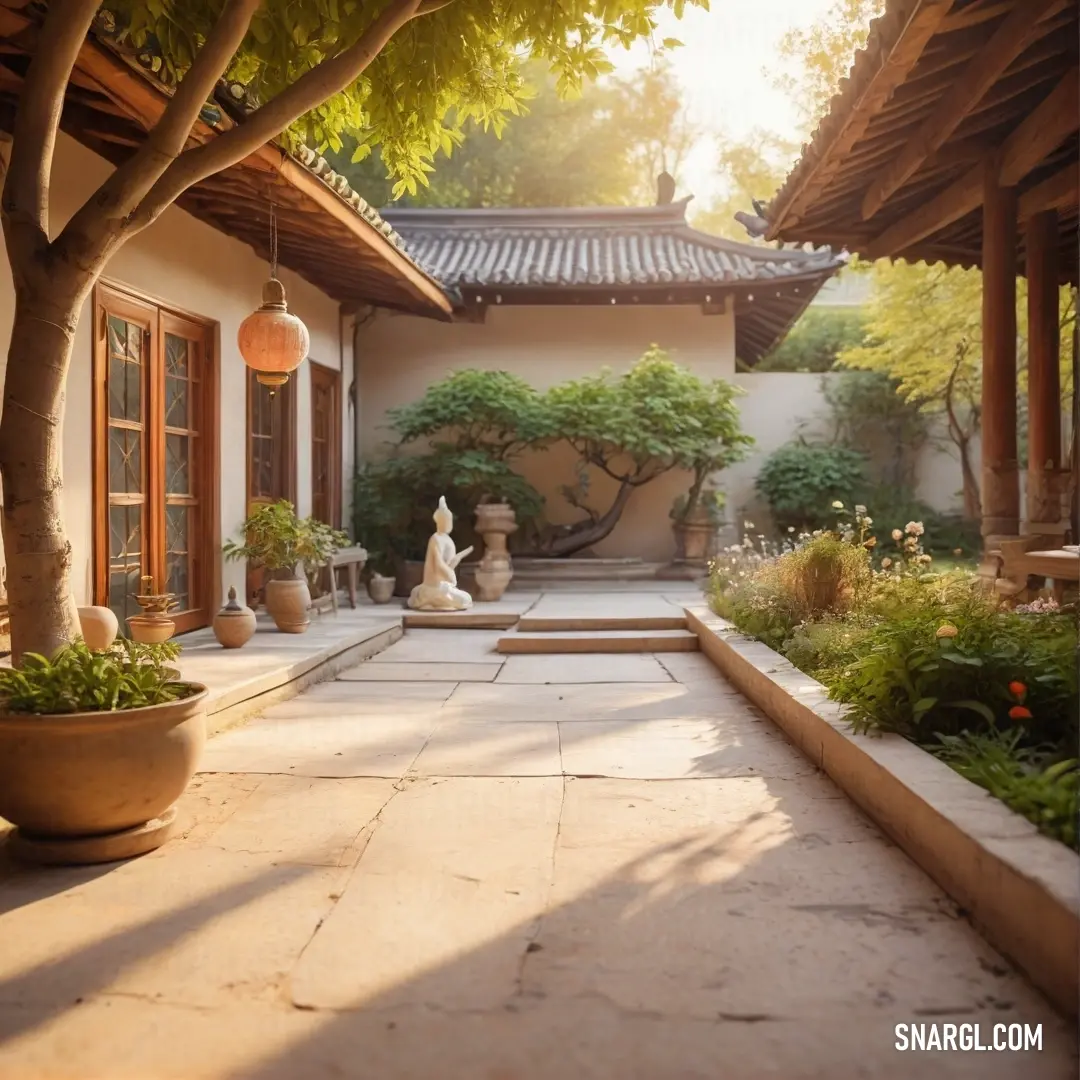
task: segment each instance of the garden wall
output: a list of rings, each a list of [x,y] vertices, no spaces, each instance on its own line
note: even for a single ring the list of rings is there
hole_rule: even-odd
[[[366,457],[380,456],[391,433],[386,425],[386,410],[418,399],[429,385],[453,371],[468,368],[509,370],[540,389],[608,367],[625,371],[652,342],[659,345],[704,380],[720,377],[735,381],[747,394],[740,402],[744,429],[759,442],[751,459],[726,472],[722,484],[728,492],[733,521],[749,516],[759,525],[765,525],[764,511],[757,505],[753,482],[767,454],[794,436],[800,421],[818,422],[827,413],[818,375],[785,373],[735,374],[734,320],[731,315],[708,315],[693,307],[489,307],[484,323],[459,322],[450,325],[383,311],[359,323],[356,338],[362,453]],[[650,561],[667,561],[674,552],[668,512],[675,497],[686,490],[688,477],[672,473],[635,493],[614,533],[595,549],[601,557],[638,556]],[[559,524],[576,520],[580,515],[565,503],[559,488],[573,482],[573,455],[564,447],[522,459],[521,470],[546,498],[548,517]],[[946,510],[956,505],[961,481],[958,463],[948,456],[927,450],[920,462],[920,495],[934,506]],[[601,509],[609,503],[615,483],[597,474],[591,503]]]
[[[236,345],[239,323],[261,303],[261,288],[270,268],[245,245],[219,232],[173,206],[152,226],[127,243],[111,261],[103,280],[121,287],[128,286],[164,305],[217,321],[219,392],[219,488],[221,533],[231,537],[246,514],[246,371]],[[90,603],[92,572],[92,426],[91,403],[92,341],[88,299],[77,329],[67,389],[63,450],[65,524],[73,547],[73,585],[77,603]],[[311,357],[324,366],[339,370],[344,360],[341,419],[346,460],[342,472],[346,521],[351,500],[353,440],[347,402],[352,366],[351,333],[343,343],[338,304],[289,271],[281,270],[291,309],[305,321],[311,336]],[[62,133],[56,148],[51,199],[54,235],[111,170],[110,165]],[[305,363],[297,373],[297,486],[300,513],[310,513],[312,475],[310,369]],[[13,315],[14,298],[9,262],[0,255],[0,372],[4,368]],[[232,584],[244,595],[244,569],[240,564],[223,565],[222,591]]]

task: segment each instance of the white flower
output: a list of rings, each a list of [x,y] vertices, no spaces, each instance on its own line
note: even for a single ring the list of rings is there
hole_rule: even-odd
[[[844,509],[844,502],[837,500],[831,504],[833,509]]]
[[[786,529],[789,534],[795,532],[795,528],[794,526],[790,526]]]
[[[743,525],[744,529],[749,530],[755,528],[754,523],[749,521],[744,521]]]
[[[862,505],[856,505],[854,509],[856,514],[860,514],[865,515],[867,511],[867,507]]]
[[[860,523],[864,526],[872,526],[873,522],[872,518],[868,517],[864,517]]]
[[[922,536],[925,532],[923,523],[911,521],[906,525],[905,530],[908,534],[915,536]]]
[[[887,557],[883,559],[881,564],[883,569],[889,569],[892,565],[892,560]]]
[[[893,540],[899,542],[903,537],[903,532],[899,528],[893,529],[891,535]]]

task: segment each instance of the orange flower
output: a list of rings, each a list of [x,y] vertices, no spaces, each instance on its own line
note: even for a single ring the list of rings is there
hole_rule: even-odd
[[[1011,708],[1008,714],[1011,719],[1019,721],[1021,720],[1032,719],[1032,714],[1030,710],[1021,705],[1016,705]]]
[[[1027,692],[1027,686],[1018,680],[1014,680],[1009,683],[1008,688],[1010,693],[1017,699],[1022,701]]]

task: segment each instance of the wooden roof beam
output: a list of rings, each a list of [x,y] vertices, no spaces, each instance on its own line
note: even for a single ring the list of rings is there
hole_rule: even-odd
[[[1045,99],[1010,135],[1000,153],[990,156],[937,196],[886,230],[868,245],[864,254],[872,259],[894,255],[961,218],[981,205],[985,172],[988,167],[997,167],[999,186],[1013,187],[1080,127],[1080,119],[1075,106],[1080,90],[1080,69],[1073,67]]]
[[[971,60],[963,74],[942,99],[939,105],[913,135],[898,156],[871,184],[862,203],[861,216],[864,221],[873,217],[885,203],[918,169],[923,162],[942,145],[1016,58],[1039,36],[1038,22],[1066,5],[1069,0],[1026,0],[1016,5],[978,54]]]
[[[942,20],[953,6],[954,0],[922,0],[916,6],[904,30],[859,99],[848,112],[847,117],[819,158],[816,165],[808,170],[796,189],[790,193],[786,206],[770,208],[770,218],[775,224],[769,233],[769,239],[775,239],[776,228],[790,216],[790,222],[797,222],[799,206],[825,185],[842,163],[845,157],[863,135],[871,122],[918,62],[927,43],[938,29]]]
[[[1080,200],[1080,164],[1074,161],[1020,196],[1018,217],[1023,221],[1046,210],[1057,210],[1069,207],[1075,208]]]

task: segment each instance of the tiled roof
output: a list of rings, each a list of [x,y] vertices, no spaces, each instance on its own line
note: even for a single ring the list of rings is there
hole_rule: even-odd
[[[456,210],[383,210],[383,216],[405,240],[406,249],[424,269],[450,287],[497,286],[525,288],[602,288],[735,285],[831,275],[841,264],[828,249],[808,252],[740,243],[709,235],[689,226],[685,216],[688,199],[662,206],[628,208]]]
[[[555,304],[623,303],[705,305],[707,310],[724,310],[729,301],[735,316],[736,351],[739,359],[751,366],[781,340],[821,287],[846,261],[826,249],[807,251],[736,242],[703,233],[686,223],[686,199],[661,206],[539,209],[384,209],[383,215],[403,238],[408,253],[424,270],[458,294],[458,303]]]

